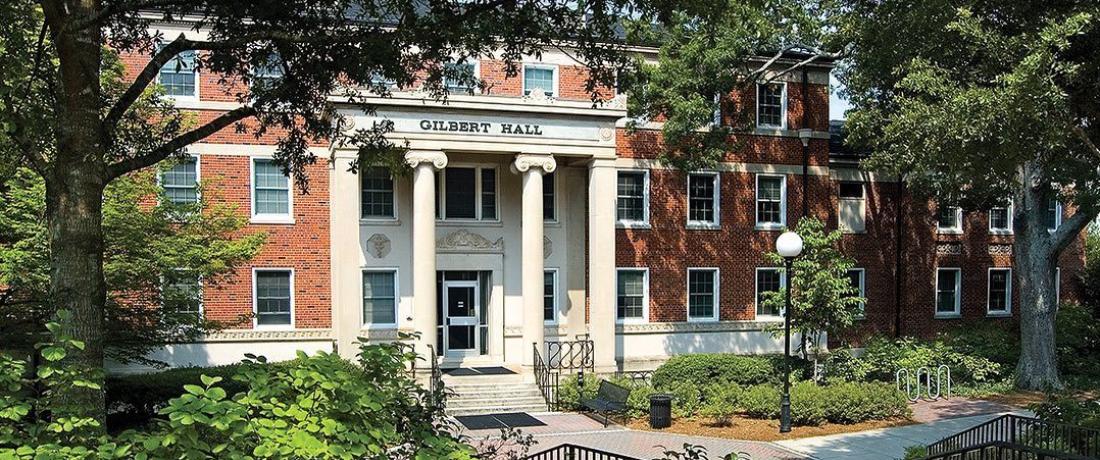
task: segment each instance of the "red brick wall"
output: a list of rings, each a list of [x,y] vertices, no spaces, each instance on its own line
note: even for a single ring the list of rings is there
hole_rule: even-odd
[[[736,148],[727,152],[721,161],[726,162],[802,165],[802,147],[801,140],[795,137],[786,137],[751,135],[739,135],[732,137],[730,144]],[[660,132],[655,130],[640,129],[631,134],[626,128],[618,128],[616,135],[616,147],[618,156],[623,158],[654,159],[658,158],[663,149]],[[809,162],[810,166],[824,166],[828,164],[828,142],[824,139],[812,139],[810,143]]]

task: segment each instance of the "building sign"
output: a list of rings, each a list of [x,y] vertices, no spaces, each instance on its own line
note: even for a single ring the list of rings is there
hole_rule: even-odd
[[[570,115],[557,116],[540,114],[484,114],[446,113],[412,110],[379,110],[372,116],[357,117],[356,126],[368,127],[386,123],[392,135],[403,135],[411,139],[426,136],[448,135],[457,138],[494,137],[548,141],[552,140],[575,141],[584,141],[596,143],[613,143],[614,121],[605,118],[581,117]]]
[[[424,119],[419,121],[420,129],[426,131],[435,131],[469,133],[483,133],[488,134],[497,133],[507,135],[529,135],[540,136],[544,135],[538,124],[524,124],[481,122],[456,121]]]

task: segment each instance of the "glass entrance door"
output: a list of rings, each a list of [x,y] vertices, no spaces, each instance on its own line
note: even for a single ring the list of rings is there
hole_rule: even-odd
[[[478,312],[480,311],[478,285],[477,281],[445,281],[443,289],[445,312],[443,340],[446,346],[445,352],[450,355],[458,355],[477,354],[479,349],[478,318]]]

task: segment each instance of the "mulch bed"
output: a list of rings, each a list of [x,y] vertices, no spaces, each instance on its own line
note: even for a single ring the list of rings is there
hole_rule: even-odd
[[[914,424],[911,420],[901,418],[858,423],[849,425],[828,423],[820,426],[793,426],[791,433],[779,434],[779,420],[764,420],[734,417],[728,426],[715,426],[711,420],[704,418],[675,419],[671,427],[663,430],[654,430],[649,427],[647,418],[636,419],[629,421],[624,425],[632,429],[651,431],[669,432],[688,435],[730,439],[760,441],[773,441],[863,431],[882,428],[902,426]]]

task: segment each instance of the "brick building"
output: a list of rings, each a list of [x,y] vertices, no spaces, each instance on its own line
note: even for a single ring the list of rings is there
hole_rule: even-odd
[[[858,169],[854,157],[830,147],[828,82],[832,64],[820,62],[730,99],[750,108],[756,130],[738,135],[716,169],[687,173],[659,163],[660,123],[646,123],[633,132],[626,130],[625,95],[612,95],[594,107],[584,89],[585,69],[560,52],[547,52],[537,59],[528,55],[518,76],[507,79],[500,61],[485,59],[461,63],[487,84],[481,92],[453,83],[448,102],[435,101],[417,89],[395,88],[391,97],[368,97],[377,110],[373,115],[334,100],[353,129],[382,121],[393,124],[392,140],[407,145],[412,175],[394,177],[380,169],[348,172],[356,150],[322,143],[311,147],[320,160],[308,170],[310,189],[304,194],[270,162],[278,132],[256,137],[228,128],[187,149],[193,159],[161,173],[172,199],[194,199],[199,180],[213,199],[229,202],[250,220],[245,232],[266,231],[269,241],[250,265],[223,279],[193,284],[202,294],[202,315],[235,324],[200,343],[167,346],[157,357],[179,365],[232,363],[248,352],[286,360],[297,350],[336,349],[350,357],[357,339],[396,340],[401,332],[418,332],[421,351],[432,345],[447,366],[531,364],[533,343],[591,337],[597,370],[647,368],[675,354],[697,352],[763,353],[781,350],[781,344],[762,329],[782,317],[757,305],[761,292],[782,287],[785,275],[763,259],[782,229],[806,213],[844,230],[843,249],[858,261],[851,278],[866,296],[865,318],[846,341],[878,334],[927,335],[971,321],[1012,324],[1017,311],[1011,271],[1011,210],[964,213],[915,199],[892,178]],[[240,85],[192,68],[187,55],[163,69],[159,81],[180,106],[205,120],[235,107]],[[1070,301],[1078,294],[1074,276],[1084,263],[1082,242],[1068,248],[1060,263],[1061,297]],[[187,25],[159,25],[167,37],[190,32]],[[128,54],[123,60],[134,73],[149,57]],[[1064,210],[1053,203],[1051,225],[1057,225]]]

